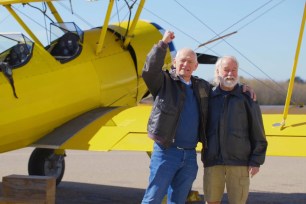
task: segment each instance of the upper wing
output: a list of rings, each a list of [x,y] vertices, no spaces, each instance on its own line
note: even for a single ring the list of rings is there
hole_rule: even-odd
[[[7,5],[12,4],[25,3],[40,2],[46,2],[57,1],[55,0],[1,0],[0,3],[0,5]]]

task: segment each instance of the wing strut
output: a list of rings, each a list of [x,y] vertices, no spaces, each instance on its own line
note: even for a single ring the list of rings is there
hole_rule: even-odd
[[[113,3],[114,5],[114,0],[110,0],[109,3],[107,11],[104,22],[104,24],[102,28],[98,44],[97,43],[96,55],[100,54],[102,50],[104,42],[104,41],[108,27],[108,22],[109,24],[110,16],[112,11]]]
[[[305,25],[306,13],[306,2],[304,5],[304,12],[301,24],[300,31],[299,35],[298,42],[295,55],[294,62],[292,69],[292,73],[290,79],[286,100],[286,101],[283,114],[283,120],[281,124],[282,125],[281,128],[282,129],[284,128],[286,119],[288,114],[292,93],[294,82],[299,55],[302,42],[304,29]]]
[[[57,21],[58,23],[62,23],[63,21],[61,17],[54,6],[52,2],[47,2],[47,4],[52,14]]]
[[[138,21],[144,5],[145,4],[145,0],[141,0],[141,2],[139,4],[137,11],[135,15],[131,26],[129,30],[128,29],[127,37],[126,35],[123,47],[126,48],[127,48],[132,38],[134,30],[135,30],[136,25]]]
[[[43,47],[43,45],[40,41],[29,28],[22,20],[12,8],[11,5],[7,5],[5,6],[6,8],[15,19],[22,27],[30,36],[35,42],[38,46]]]
[[[35,46],[37,46],[41,52],[45,57],[51,59],[49,60],[53,61],[51,60],[56,61],[45,49],[43,45],[40,41],[30,29],[18,15],[12,8],[11,5],[5,5],[6,8],[19,24],[28,34],[33,40],[35,42]]]

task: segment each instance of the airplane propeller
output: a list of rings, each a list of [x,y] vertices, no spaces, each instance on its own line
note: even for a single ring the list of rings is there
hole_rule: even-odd
[[[198,63],[201,64],[215,64],[218,59],[218,57],[213,55],[211,55],[200,53],[196,53],[197,55]]]

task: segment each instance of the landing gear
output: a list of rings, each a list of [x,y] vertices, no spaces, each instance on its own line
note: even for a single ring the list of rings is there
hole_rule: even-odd
[[[56,185],[58,185],[61,181],[63,177],[65,169],[64,151],[60,154],[55,153],[55,149],[36,148],[32,153],[29,160],[28,165],[28,171],[29,175],[49,176],[53,176],[56,177]]]

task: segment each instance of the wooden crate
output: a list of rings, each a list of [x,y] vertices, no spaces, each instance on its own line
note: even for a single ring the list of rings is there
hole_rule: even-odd
[[[0,198],[0,204],[46,204],[46,201],[44,200],[36,200],[38,199],[32,200],[28,199],[12,198]]]
[[[41,203],[50,204],[54,204],[55,202],[56,181],[55,177],[45,176],[38,176],[18,175],[9,175],[11,176],[6,176],[2,178],[3,194],[3,199],[13,199],[20,200],[20,202],[29,200],[38,201],[34,203],[39,203],[42,201]]]

